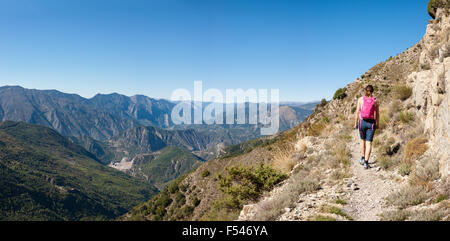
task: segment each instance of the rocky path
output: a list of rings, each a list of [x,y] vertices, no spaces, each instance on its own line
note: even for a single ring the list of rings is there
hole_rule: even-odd
[[[352,187],[352,192],[347,203],[343,210],[356,221],[376,221],[380,219],[379,215],[387,208],[385,198],[392,192],[397,189],[399,184],[392,180],[391,174],[380,169],[377,164],[377,156],[375,152],[370,161],[372,168],[366,171],[359,163],[359,160],[361,156],[359,140],[360,140],[358,131],[354,131],[353,135],[353,140],[351,143],[352,161],[351,168],[353,173],[353,177],[349,179],[347,185]]]

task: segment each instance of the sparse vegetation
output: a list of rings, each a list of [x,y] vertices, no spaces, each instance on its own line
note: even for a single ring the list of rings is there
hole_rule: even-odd
[[[325,207],[324,206],[323,211],[340,216],[346,218],[346,219],[351,221],[354,219],[352,218],[339,208],[334,206],[327,206],[329,207]]]
[[[383,212],[380,216],[381,221],[403,221],[407,220],[410,214],[407,211],[403,210],[395,210],[391,211],[387,211]]]
[[[210,172],[208,170],[204,170],[202,173],[202,177],[205,178],[209,176],[210,176]]]
[[[387,197],[387,199],[389,203],[398,207],[402,209],[412,206],[421,204],[422,203],[427,199],[429,195],[426,191],[426,189],[420,186],[411,186],[409,185],[404,187],[399,191],[393,193]]]
[[[342,199],[338,199],[334,202],[337,204],[342,205],[346,205],[347,203],[348,202]]]
[[[446,0],[430,0],[428,4],[428,12],[430,16],[434,19],[436,18],[436,12],[438,8],[450,8],[450,1]]]
[[[303,193],[308,193],[316,191],[320,188],[319,180],[316,178],[311,176],[305,171],[300,171],[292,177],[283,192],[273,199],[267,200],[260,204],[259,210],[254,218],[255,220],[262,221],[269,221],[274,220],[280,216],[283,212],[285,208],[290,206],[298,200],[298,196]]]
[[[387,112],[387,110],[383,109],[381,110],[380,111],[380,116],[379,120],[378,127],[379,130],[383,130],[386,129],[390,121],[390,118]]]
[[[402,123],[407,124],[414,120],[414,115],[411,113],[407,111],[402,111],[404,112],[400,112],[399,117],[399,119]]]
[[[406,176],[410,175],[410,174],[412,171],[412,165],[408,163],[402,163],[399,168],[398,173],[402,176]]]
[[[398,99],[404,101],[410,98],[412,94],[412,88],[408,86],[404,85],[397,85],[394,87],[394,91]]]
[[[218,208],[237,209],[241,209],[245,202],[250,200],[254,201],[265,191],[270,191],[274,186],[287,178],[288,176],[270,167],[262,164],[256,168],[236,167],[226,168],[226,175],[218,175],[217,177],[219,188],[225,196],[218,205]]]
[[[326,122],[322,120],[323,121],[319,121],[311,125],[308,130],[308,135],[311,136],[316,136],[316,137],[321,135],[324,129],[326,128],[327,124]]]
[[[414,172],[414,176],[413,181],[417,183],[418,184],[425,184],[432,181],[436,180],[440,178],[439,165],[439,161],[434,159],[425,159],[418,165],[417,166]]]
[[[428,140],[424,138],[416,138],[412,140],[406,145],[403,155],[403,163],[409,164],[411,165],[412,164],[425,153],[428,148],[427,144],[426,144]]]
[[[341,100],[345,99],[347,97],[346,90],[345,88],[341,88],[337,90],[334,95],[333,99],[336,100],[336,99]]]
[[[351,155],[350,151],[347,145],[345,144],[338,144],[334,149],[334,153],[337,159],[344,167],[348,167],[350,165],[350,161]]]

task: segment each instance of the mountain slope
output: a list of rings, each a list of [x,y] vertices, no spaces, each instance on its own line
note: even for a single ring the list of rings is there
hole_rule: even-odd
[[[95,156],[79,146],[74,144],[49,128],[16,122],[2,122],[0,126],[0,168],[2,177],[0,181],[1,190],[0,195],[0,220],[78,220],[111,219],[121,215],[135,204],[152,196],[158,191],[148,184],[138,181],[127,175],[99,163]]]
[[[189,151],[185,149],[173,146],[165,148],[159,152],[148,155],[139,155],[134,158],[134,165],[130,171],[135,174],[133,175],[144,177],[146,181],[148,181],[156,186],[160,189],[163,189],[167,184],[181,176],[191,171],[203,163],[204,160],[196,156]]]

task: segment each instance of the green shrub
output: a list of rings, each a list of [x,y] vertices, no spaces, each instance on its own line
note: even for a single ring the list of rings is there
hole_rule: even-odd
[[[398,98],[403,101],[404,101],[410,98],[412,94],[412,88],[405,85],[398,85],[394,87],[394,91],[397,97]]]
[[[327,105],[328,103],[329,102],[325,99],[322,99],[320,105],[320,107],[323,107]]]
[[[430,0],[428,6],[428,12],[430,16],[434,19],[436,18],[436,12],[438,8],[450,8],[450,1],[446,0]]]
[[[338,89],[335,93],[333,98],[334,100],[338,99],[341,100],[346,98],[347,97],[346,90],[345,88],[342,88]]]
[[[209,176],[210,176],[210,172],[208,170],[204,170],[202,173],[202,177],[205,178]]]
[[[388,156],[382,156],[380,159],[379,164],[381,168],[385,170],[389,170],[393,167],[397,165],[398,165],[398,161]]]
[[[174,183],[172,184],[168,187],[168,191],[172,194],[174,194],[179,191],[178,183]]]
[[[196,197],[195,196],[192,202],[192,204],[195,206],[193,207],[197,207],[200,203],[201,201]]]
[[[177,205],[181,206],[185,204],[186,200],[184,195],[182,193],[178,192],[175,196],[175,200],[177,204]]]
[[[270,191],[274,186],[287,178],[288,176],[268,166],[261,165],[257,168],[235,167],[235,166],[226,169],[227,173],[225,176],[220,175],[216,176],[219,183],[219,188],[227,197],[227,202],[229,208],[241,208],[246,200],[255,200],[265,191]]]
[[[398,171],[400,175],[404,176],[408,176],[412,172],[412,168],[411,164],[406,163],[402,163],[400,166]]]
[[[399,120],[403,123],[407,124],[414,120],[414,115],[407,111],[402,111],[404,112],[400,112],[399,116]]]
[[[190,216],[194,211],[196,209],[192,206],[186,205],[188,206],[185,206],[182,210],[183,215],[187,217],[188,216]]]
[[[404,209],[408,207],[418,205],[422,203],[427,199],[429,195],[428,194],[424,188],[420,186],[406,186],[401,189],[397,192],[395,192],[391,194],[387,197],[387,201],[391,204],[396,206],[402,209]]]

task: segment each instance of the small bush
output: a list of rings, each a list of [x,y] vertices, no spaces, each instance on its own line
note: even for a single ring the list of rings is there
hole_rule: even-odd
[[[194,211],[196,209],[192,206],[186,205],[188,206],[185,206],[182,210],[183,215],[187,217],[188,216],[190,216]]]
[[[219,183],[219,188],[223,193],[227,195],[229,199],[227,204],[229,208],[241,208],[246,200],[255,200],[265,191],[270,191],[274,186],[287,178],[288,176],[270,167],[261,164],[258,168],[235,167],[227,168],[227,175],[223,176],[218,174],[217,178]]]
[[[275,198],[263,201],[258,208],[259,209],[254,218],[255,220],[262,221],[271,221],[275,220],[284,212],[284,208],[288,207],[298,201],[298,196],[303,193],[308,193],[316,191],[321,187],[318,180],[308,176],[307,172],[301,171],[293,175],[286,187],[281,194],[277,195]]]
[[[438,8],[450,8],[450,1],[446,0],[430,0],[428,6],[428,12],[430,16],[434,19],[436,18],[436,12]]]
[[[390,170],[394,167],[396,167],[399,163],[398,159],[389,157],[390,156],[382,156],[380,159],[379,163],[380,167],[384,170]]]
[[[427,144],[427,139],[423,138],[416,138],[412,140],[406,145],[403,155],[403,162],[405,163],[412,164],[426,152],[428,148]]]
[[[423,210],[411,212],[411,214],[409,220],[412,221],[429,221],[427,222],[434,221],[441,221],[447,214],[448,216],[448,211],[441,209],[425,209],[427,210]]]
[[[423,187],[419,186],[405,186],[407,187],[403,187],[400,191],[392,193],[392,194],[387,197],[387,201],[391,204],[396,206],[402,209],[404,209],[408,207],[418,205],[424,202],[428,197],[428,195],[426,191]]]
[[[195,196],[192,202],[193,206],[195,207],[200,206],[198,205],[202,202],[196,197]]]
[[[322,99],[320,105],[322,107],[326,106],[328,103],[329,102],[325,99]]]
[[[407,124],[414,120],[414,115],[407,111],[402,111],[404,112],[400,112],[399,117],[399,119],[402,123]]]
[[[349,148],[344,144],[338,144],[334,149],[334,153],[339,162],[344,166],[348,166],[350,165],[350,161],[351,155]]]
[[[174,183],[168,186],[168,191],[172,194],[174,194],[179,191],[178,183]]]
[[[396,94],[397,98],[398,98],[403,101],[404,101],[410,98],[412,94],[412,88],[405,85],[398,85],[394,87],[394,91]]]
[[[204,170],[202,173],[202,177],[205,178],[209,176],[210,176],[210,172],[208,170]]]
[[[423,161],[422,165],[418,165],[418,166],[415,170],[414,175],[415,179],[420,182],[430,182],[439,179],[441,175],[440,176],[439,167],[439,161],[434,159],[432,160],[427,159]]]
[[[346,218],[348,220],[352,221],[353,219],[343,211],[339,208],[334,206],[328,206],[330,207],[326,207],[324,211],[328,212],[329,213],[333,214]]]
[[[335,93],[333,98],[334,100],[338,99],[341,100],[346,98],[347,97],[346,90],[345,88],[342,88],[338,89]]]
[[[449,197],[447,195],[443,194],[439,194],[436,198],[435,203],[439,203],[444,201],[448,199]]]
[[[384,212],[380,215],[381,221],[404,221],[408,219],[409,213],[408,211],[402,210],[396,210],[392,211],[386,211]]]
[[[317,137],[321,135],[323,131],[326,127],[326,123],[324,121],[320,121],[311,125],[308,130],[308,136],[313,136]]]
[[[380,116],[378,125],[378,129],[382,130],[386,129],[386,128],[388,125],[390,121],[390,119],[389,115],[388,115],[386,110],[381,110],[380,112]]]
[[[402,163],[400,166],[398,171],[401,176],[406,176],[410,175],[411,171],[412,173],[412,168],[411,164],[406,163]]]

